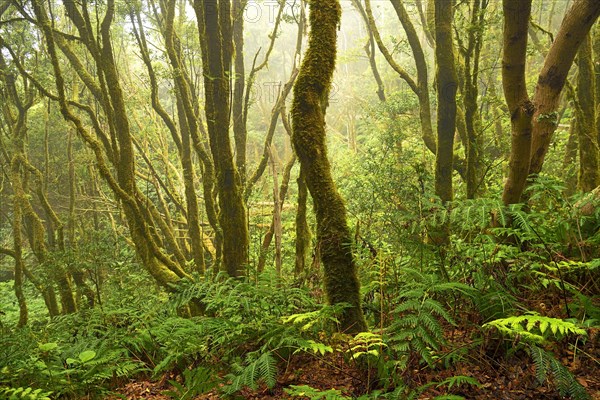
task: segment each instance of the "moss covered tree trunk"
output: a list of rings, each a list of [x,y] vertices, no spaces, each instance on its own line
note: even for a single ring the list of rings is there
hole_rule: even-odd
[[[471,22],[466,49],[464,53],[464,61],[465,65],[464,74],[464,99],[466,139],[466,174],[467,198],[471,199],[475,198],[480,188],[482,179],[481,162],[481,136],[482,130],[478,104],[479,66],[483,40],[486,9],[488,3],[481,0],[473,0],[471,7]]]
[[[519,202],[526,183],[529,167],[532,128],[531,124],[534,108],[527,93],[525,78],[526,54],[527,46],[529,18],[531,14],[531,0],[521,1],[504,0],[503,4],[504,12],[503,54],[502,65],[502,78],[504,94],[511,118],[511,150],[508,177],[504,187],[503,202],[507,205]]]
[[[592,32],[592,47],[593,57],[594,73],[596,82],[595,93],[594,93],[596,108],[596,117],[595,124],[597,136],[597,140],[600,145],[600,24],[596,24]]]
[[[308,46],[294,90],[292,112],[293,144],[305,175],[306,183],[313,199],[317,223],[317,239],[319,243],[324,270],[325,290],[330,304],[349,303],[352,307],[345,310],[340,320],[341,330],[351,333],[361,332],[367,329],[360,303],[359,286],[351,245],[352,239],[347,223],[346,208],[332,178],[331,167],[327,157],[325,122],[325,110],[335,67],[337,31],[341,16],[341,8],[338,0],[310,0],[309,4],[310,10],[310,32]]]
[[[248,260],[248,248],[249,242],[246,211],[243,199],[241,179],[235,164],[229,133],[231,104],[230,103],[231,88],[230,81],[232,69],[233,45],[231,10],[230,0],[194,0],[194,7],[197,17],[202,54],[205,90],[205,108],[210,146],[215,168],[220,210],[219,221],[223,234],[223,260],[224,268],[230,276],[242,276]]]
[[[20,174],[20,164],[19,157],[15,156],[11,163],[11,175],[13,187],[13,235],[14,257],[15,264],[14,271],[14,290],[17,300],[19,308],[19,318],[17,326],[22,327],[26,325],[28,321],[28,309],[23,289],[23,282],[24,266],[22,250],[22,220],[23,214],[21,204],[26,199],[26,195],[23,189]]]
[[[52,29],[44,2],[32,1],[34,13],[45,38],[46,46],[51,62],[57,90],[57,96],[43,90],[45,95],[59,102],[62,115],[73,124],[77,132],[93,150],[96,160],[98,170],[123,206],[132,240],[143,265],[159,284],[170,290],[180,278],[188,276],[180,260],[174,261],[166,252],[157,233],[158,213],[155,207],[137,187],[135,177],[135,158],[128,113],[111,42],[111,28],[115,14],[115,0],[107,0],[104,17],[98,27],[92,27],[87,8],[82,8],[71,0],[65,0],[63,4],[66,15],[76,28],[87,53],[95,68],[95,73],[91,74],[75,53],[62,37]],[[66,84],[57,52],[58,45],[75,71],[98,103],[107,123],[101,125],[93,111],[88,114],[92,122],[93,128],[99,140],[89,132],[88,128],[72,109],[72,104],[68,101],[65,91]],[[167,232],[163,223],[160,229],[172,236],[172,232]],[[107,158],[114,168],[114,173],[109,166]]]
[[[454,47],[452,35],[453,1],[443,0],[436,0],[435,4],[436,74],[437,78],[436,82],[438,101],[437,132],[437,148],[435,174],[435,191],[444,203],[451,201],[453,197],[452,182],[454,137],[456,128],[456,118],[457,108],[456,104],[457,78],[454,55]]]
[[[577,58],[578,70],[576,97],[577,134],[579,146],[579,166],[578,183],[579,189],[585,192],[589,192],[596,188],[599,184],[598,155],[598,136],[596,130],[595,111],[595,90],[596,82],[592,57],[592,43],[589,33],[584,40],[579,50]]]

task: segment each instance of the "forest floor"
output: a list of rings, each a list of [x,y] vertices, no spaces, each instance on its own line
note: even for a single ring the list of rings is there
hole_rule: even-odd
[[[462,328],[448,331],[448,349],[466,348],[471,349],[450,367],[429,368],[425,366],[410,368],[404,372],[403,379],[410,387],[417,388],[431,382],[441,382],[453,376],[471,376],[481,384],[477,387],[469,385],[455,386],[448,391],[446,386],[432,385],[417,398],[424,400],[432,399],[439,395],[451,393],[469,399],[495,399],[499,400],[526,399],[563,399],[549,383],[541,385],[536,380],[535,364],[523,350],[507,355],[506,349],[516,344],[491,338],[475,343],[471,338],[482,334],[474,323],[471,329]],[[276,385],[272,390],[263,385],[257,390],[246,389],[237,394],[239,399],[259,400],[303,398],[290,396],[283,390],[291,385],[307,385],[320,390],[338,389],[348,398],[355,398],[376,388],[377,384],[374,380],[375,370],[369,371],[344,358],[343,351],[321,356],[303,355],[293,356],[289,363],[281,363]],[[594,400],[600,400],[600,329],[590,329],[585,343],[564,340],[549,348],[587,390]],[[134,381],[116,390],[120,398],[157,400],[170,399],[163,392],[172,388],[167,381],[177,378],[168,374],[158,381],[142,380]],[[566,318],[560,304],[548,305],[558,300],[549,298],[526,301],[529,307],[547,316]],[[217,388],[209,393],[197,396],[194,400],[214,400],[224,398]]]

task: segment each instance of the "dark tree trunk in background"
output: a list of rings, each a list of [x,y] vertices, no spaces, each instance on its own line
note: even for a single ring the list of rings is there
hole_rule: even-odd
[[[471,199],[476,197],[479,190],[482,177],[481,164],[481,138],[482,132],[481,121],[479,113],[478,92],[479,65],[484,32],[485,15],[487,6],[487,1],[477,0],[473,0],[471,10],[471,18],[466,49],[464,56],[465,67],[464,76],[464,98],[466,137],[466,174],[467,198]]]
[[[294,270],[296,277],[303,273],[306,269],[308,257],[311,245],[311,234],[307,219],[307,206],[308,192],[304,176],[301,168],[297,181],[298,189],[298,203],[295,221],[296,232],[295,253],[295,268]]]

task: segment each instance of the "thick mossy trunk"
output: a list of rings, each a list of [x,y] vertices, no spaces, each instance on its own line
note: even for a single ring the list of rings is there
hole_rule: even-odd
[[[453,2],[446,0],[436,0],[435,5],[436,71],[437,78],[436,82],[438,101],[437,134],[437,148],[435,174],[435,192],[444,203],[453,200],[452,180],[453,164],[453,151],[457,109],[456,102],[456,94],[458,86],[454,54],[454,47],[452,35]]]
[[[309,4],[310,10],[310,33],[308,46],[294,90],[292,113],[292,122],[293,132],[292,141],[302,168],[305,173],[306,183],[313,199],[317,223],[317,239],[319,243],[324,270],[325,288],[328,300],[332,304],[347,303],[353,307],[346,309],[340,319],[342,332],[357,333],[367,329],[360,302],[359,284],[352,252],[352,239],[347,223],[346,210],[345,205],[332,179],[331,167],[327,157],[325,122],[325,108],[335,67],[336,53],[337,28],[340,22],[341,8],[338,0],[311,0]]]
[[[596,107],[596,118],[595,122],[597,137],[597,141],[600,145],[600,24],[596,24],[592,32],[592,46],[593,58],[594,72],[596,80],[596,85],[594,94]]]

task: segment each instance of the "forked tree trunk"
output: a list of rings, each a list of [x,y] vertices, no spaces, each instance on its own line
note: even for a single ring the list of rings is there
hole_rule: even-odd
[[[565,84],[566,78],[579,48],[593,25],[600,15],[600,0],[575,0],[565,16],[553,43],[545,59],[544,64],[539,76],[533,101],[535,108],[533,119],[531,159],[529,174],[538,174],[541,170],[554,132],[558,124],[557,111],[561,93]]]
[[[531,134],[532,128],[531,123],[534,111],[534,107],[528,96],[525,79],[526,56],[529,20],[531,13],[531,0],[518,1],[503,0],[504,20],[502,74],[502,79],[505,99],[508,106],[511,119],[511,149],[508,178],[505,184],[502,198],[505,205],[518,203],[525,186],[528,175],[531,145]]]
[[[531,0],[516,1],[504,0],[504,44],[503,67],[503,84],[507,103],[511,117],[512,129],[512,143],[508,178],[504,186],[503,201],[506,205],[520,202],[528,177],[540,172],[554,132],[558,123],[558,104],[562,90],[578,49],[594,23],[600,14],[600,3],[596,0],[575,0],[565,17],[545,59],[537,84],[534,97],[530,100],[525,87],[525,68],[528,24],[531,13]]]
[[[313,199],[317,223],[317,239],[319,243],[324,270],[325,291],[330,304],[348,303],[352,307],[345,309],[340,319],[341,331],[356,333],[367,329],[360,302],[359,285],[352,250],[352,237],[347,224],[346,208],[332,178],[330,164],[327,157],[325,122],[325,112],[335,66],[336,54],[337,29],[341,16],[341,8],[338,0],[310,0],[309,4],[310,10],[310,33],[308,46],[297,81],[294,87],[294,96],[292,110],[293,144],[305,175],[307,186]]]
[[[205,104],[207,124],[211,152],[214,161],[220,209],[219,221],[223,234],[223,262],[226,272],[231,276],[239,276],[244,274],[244,268],[248,262],[248,246],[249,242],[246,211],[243,199],[241,179],[235,164],[229,135],[230,117],[230,77],[233,52],[233,43],[230,0],[194,0],[194,8],[197,18],[202,54],[205,90]]]

